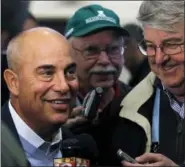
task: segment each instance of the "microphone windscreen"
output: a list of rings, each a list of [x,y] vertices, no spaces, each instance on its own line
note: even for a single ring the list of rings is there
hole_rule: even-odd
[[[76,137],[78,140],[82,149],[84,150],[84,154],[85,152],[87,156],[90,156],[88,157],[87,158],[93,157],[95,157],[93,158],[98,157],[98,150],[97,145],[95,141],[92,137],[91,135],[87,134],[84,133],[84,134],[77,135]]]
[[[77,135],[72,138],[67,139],[62,141],[62,147],[63,153],[65,157],[78,157],[88,159],[92,161],[96,161],[96,159],[98,156],[98,149],[96,143],[92,137],[88,134],[79,134],[81,135]]]
[[[78,139],[76,138],[68,138],[70,139],[63,140],[62,143],[62,149],[66,149],[64,150],[71,149],[80,149],[81,145],[80,147],[80,143]]]

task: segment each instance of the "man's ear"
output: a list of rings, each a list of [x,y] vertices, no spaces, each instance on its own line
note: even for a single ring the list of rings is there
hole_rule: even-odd
[[[4,78],[6,82],[7,86],[9,90],[13,95],[18,96],[19,92],[19,82],[18,77],[16,73],[9,69],[6,69],[4,72]]]

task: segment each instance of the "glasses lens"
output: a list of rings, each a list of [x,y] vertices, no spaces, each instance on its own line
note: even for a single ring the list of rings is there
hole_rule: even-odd
[[[147,47],[145,41],[144,40],[142,41],[138,44],[138,47],[140,51],[143,55],[147,55]]]
[[[181,46],[178,44],[166,44],[168,45],[164,45],[163,49],[164,53],[171,55],[176,54],[181,52],[182,50]]]
[[[111,46],[107,48],[107,54],[110,56],[118,56],[123,54],[124,52],[123,47],[122,46],[118,46],[114,45],[116,46]]]
[[[84,55],[88,57],[94,57],[98,56],[100,52],[101,52],[99,47],[97,46],[90,46],[84,50]]]

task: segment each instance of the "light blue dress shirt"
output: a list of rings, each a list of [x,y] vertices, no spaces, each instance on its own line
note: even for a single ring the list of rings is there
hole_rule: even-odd
[[[53,137],[52,142],[49,142],[45,141],[30,128],[20,117],[16,112],[9,101],[9,107],[11,115],[17,131],[19,135],[23,148],[26,154],[27,158],[31,165],[32,166],[53,166],[53,162],[54,158],[60,158],[62,157],[61,146],[62,136],[62,132],[61,127],[58,131],[57,134]]]

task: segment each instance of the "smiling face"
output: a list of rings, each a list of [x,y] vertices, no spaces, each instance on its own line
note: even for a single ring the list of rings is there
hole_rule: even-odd
[[[146,43],[149,49],[148,50],[148,55],[150,51],[150,50],[154,45],[159,46],[164,45],[162,46],[166,46],[166,49],[163,48],[165,53],[166,52],[173,52],[175,48],[178,52],[175,54],[169,55],[162,52],[161,49],[157,48],[156,50],[156,54],[153,56],[148,56],[149,61],[151,69],[157,76],[162,82],[166,88],[171,89],[181,87],[184,85],[184,67],[185,63],[184,48],[184,26],[182,26],[178,28],[178,32],[167,32],[152,28],[150,26],[146,26],[145,28],[144,26],[144,34]]]
[[[29,33],[34,35],[27,37],[24,41],[21,58],[20,59],[20,70],[15,74],[17,89],[12,92],[13,96],[13,101],[14,106],[19,114],[23,119],[29,125],[34,129],[36,129],[40,126],[47,127],[58,124],[62,124],[66,122],[71,110],[71,106],[74,101],[76,97],[76,93],[78,86],[78,81],[76,75],[76,65],[73,61],[70,54],[71,49],[69,45],[66,40],[55,34],[44,32],[37,33]]]
[[[122,38],[116,36],[114,32],[112,31],[105,31],[105,30],[92,35],[90,35],[85,37],[75,38],[71,41],[74,50],[74,54],[73,57],[77,64],[77,70],[78,76],[80,80],[80,87],[83,89],[87,89],[87,90],[92,87],[112,87],[118,78],[123,64],[123,42]],[[97,51],[101,50],[101,53]]]

